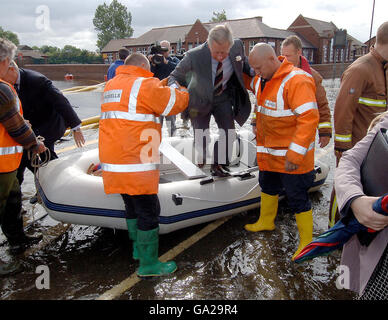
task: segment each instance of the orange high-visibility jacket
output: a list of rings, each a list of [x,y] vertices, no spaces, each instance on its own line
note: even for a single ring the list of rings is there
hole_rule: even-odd
[[[4,173],[11,172],[15,170],[19,167],[21,160],[23,152],[23,147],[18,143],[9,135],[4,126],[0,122],[0,173]],[[13,91],[16,98],[17,107],[21,115],[23,115],[21,104],[17,94],[12,85],[0,79],[0,81],[7,84]]]
[[[159,147],[161,139],[161,132],[160,115],[167,116],[182,112],[187,107],[189,100],[189,94],[163,85],[166,81],[162,82],[158,79],[153,77],[153,73],[137,66],[119,66],[116,71],[116,76],[107,83],[104,90],[99,130],[99,155],[103,172],[104,189],[107,194],[116,193],[133,195],[154,194],[158,193],[159,175],[158,165],[159,159]]]
[[[257,162],[260,170],[294,174],[306,173],[314,169],[314,147],[315,135],[319,120],[319,114],[316,101],[314,80],[311,75],[300,69],[295,67],[283,57],[280,56],[281,65],[270,80],[266,82],[264,89],[261,89],[261,79],[257,76],[253,78],[251,82],[246,82],[246,87],[254,92],[257,100],[256,122],[257,132]],[[299,166],[297,170],[290,172],[285,171],[285,159]]]

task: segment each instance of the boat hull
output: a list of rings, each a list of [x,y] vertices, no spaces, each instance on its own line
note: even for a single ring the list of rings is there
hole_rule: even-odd
[[[254,167],[252,158],[255,157],[255,149],[252,143],[248,143],[245,149],[250,154],[245,162],[247,166],[241,165],[231,166],[232,172],[237,173],[246,170],[251,171],[247,175],[216,179],[210,183],[202,184],[203,178],[189,180],[182,175],[172,163],[162,157],[160,169],[161,173],[161,181],[158,194],[161,208],[160,219],[160,234],[167,233],[180,229],[214,220],[241,212],[260,207],[260,188],[258,184],[258,177],[259,171]],[[62,222],[83,225],[89,225],[126,230],[125,211],[123,200],[119,194],[105,194],[101,177],[87,174],[87,170],[92,163],[99,163],[97,148],[89,151],[50,161],[47,166],[40,169],[38,177],[35,181],[37,190],[43,205],[52,218]],[[329,168],[321,163],[314,184],[310,191],[317,191],[325,181]],[[187,143],[188,147],[192,146],[192,140],[183,141],[178,138],[170,138],[170,143],[176,146]]]

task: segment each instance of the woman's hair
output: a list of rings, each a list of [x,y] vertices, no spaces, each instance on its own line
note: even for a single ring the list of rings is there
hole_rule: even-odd
[[[385,111],[385,112],[378,114],[371,122],[369,126],[368,131],[370,131],[384,116],[388,114],[388,111]]]

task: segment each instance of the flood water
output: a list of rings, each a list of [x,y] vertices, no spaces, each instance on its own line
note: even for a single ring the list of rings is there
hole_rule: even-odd
[[[131,288],[113,298],[121,300],[135,299],[150,300],[235,300],[324,300],[353,299],[356,295],[345,289],[337,289],[336,280],[339,275],[336,270],[340,260],[340,252],[300,264],[292,263],[291,258],[298,244],[298,233],[294,216],[287,209],[286,203],[281,202],[276,220],[276,229],[272,232],[251,233],[244,230],[244,224],[256,221],[258,217],[258,210],[237,214],[174,258],[178,266],[178,270],[170,276],[136,282]],[[138,265],[131,257],[131,245],[125,232],[90,226],[64,225],[47,216],[35,222],[29,230],[43,232],[47,244],[19,257],[23,261],[25,268],[24,272],[5,278],[0,278],[0,299],[45,299],[66,300],[79,299],[83,300],[96,299],[134,273]],[[317,149],[316,158],[330,166],[330,172],[326,181],[319,191],[311,194],[314,218],[314,237],[327,230],[328,213],[333,180],[334,162],[333,141],[325,149]],[[81,119],[99,114],[101,92],[86,92],[66,95],[74,106]],[[160,256],[209,225],[204,224],[191,227],[160,236]],[[28,200],[35,192],[32,174],[27,173],[22,187],[23,195],[23,206],[27,210],[26,219],[33,220],[33,216],[44,214],[44,210],[39,204],[31,205]],[[49,289],[38,289],[36,282],[39,275],[36,271],[37,266],[47,266],[50,272]],[[326,80],[324,82],[332,111],[340,82],[336,81]],[[3,241],[0,246],[0,258],[8,261],[7,243]],[[55,85],[62,89],[81,84],[74,82],[55,81]],[[98,137],[97,129],[85,132],[86,139],[90,141]],[[56,150],[74,144],[70,141],[64,141],[57,145]],[[95,144],[80,150],[72,150],[71,153],[96,148]],[[59,156],[63,157],[70,153],[64,153]],[[247,123],[244,128],[250,127]]]

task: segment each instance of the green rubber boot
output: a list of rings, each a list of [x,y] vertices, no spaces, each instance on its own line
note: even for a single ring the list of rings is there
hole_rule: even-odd
[[[137,244],[140,262],[140,265],[137,272],[138,276],[142,277],[146,277],[167,275],[172,273],[176,271],[177,267],[175,261],[164,262],[160,262],[158,259],[159,230],[158,228],[151,230],[147,231],[137,230]]]
[[[128,229],[129,239],[133,241],[133,259],[135,260],[139,260],[139,256],[137,246],[137,219],[126,219],[127,227]]]

